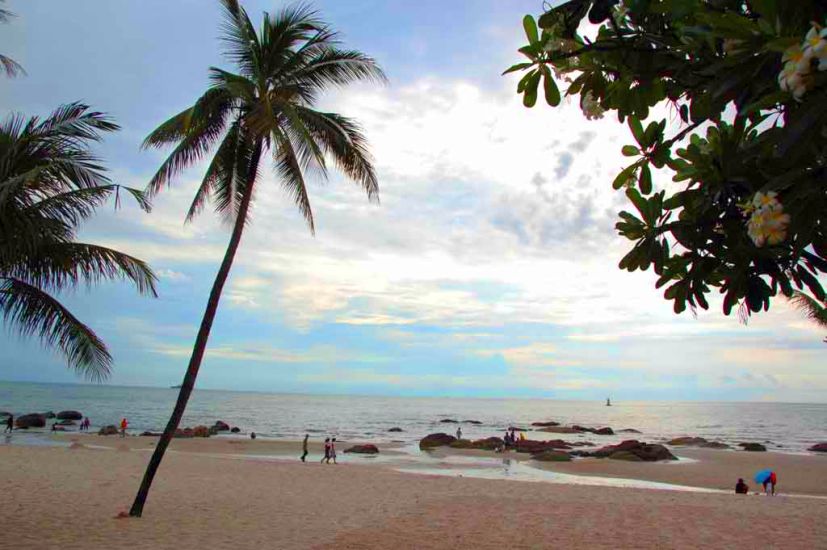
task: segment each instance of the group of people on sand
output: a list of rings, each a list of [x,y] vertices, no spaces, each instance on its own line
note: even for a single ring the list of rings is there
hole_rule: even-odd
[[[324,442],[324,455],[320,462],[329,464],[332,460],[334,464],[337,464],[336,459],[337,456],[335,447],[336,441],[336,437],[327,437]],[[305,434],[302,444],[302,454],[299,459],[303,462],[306,462],[306,458],[308,455],[308,450],[309,434]]]
[[[762,483],[763,489],[766,495],[771,496],[775,496],[777,487],[777,475],[775,471],[771,471],[763,480]],[[743,478],[739,478],[734,489],[736,494],[749,494],[749,486],[745,483]]]

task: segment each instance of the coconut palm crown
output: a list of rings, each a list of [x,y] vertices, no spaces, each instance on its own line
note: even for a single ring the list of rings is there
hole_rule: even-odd
[[[223,14],[222,37],[227,57],[234,66],[233,72],[214,67],[209,69],[210,86],[192,105],[159,126],[145,140],[144,147],[175,146],[147,186],[150,196],[159,192],[184,170],[214,152],[185,219],[190,222],[210,201],[218,213],[233,225],[228,247],[215,279],[173,412],[151,458],[129,515],[140,517],[155,473],[182,417],[203,358],[215,314],[245,226],[264,157],[268,156],[280,184],[300,211],[314,234],[315,226],[306,181],[308,174],[325,181],[331,165],[361,187],[372,201],[378,199],[378,183],[365,138],[358,124],[346,117],[314,108],[324,91],[361,81],[384,81],[386,77],[373,59],[361,53],[341,48],[337,33],[321,21],[315,12],[302,5],[284,8],[273,16],[265,12],[258,31],[237,0],[221,0]]]
[[[105,170],[89,149],[90,143],[98,141],[103,133],[117,130],[118,126],[101,113],[90,111],[86,105],[74,103],[61,106],[44,119],[12,115],[0,124],[0,315],[11,330],[25,336],[37,336],[46,345],[60,350],[70,366],[93,381],[105,378],[110,372],[112,357],[102,340],[58,301],[54,294],[111,279],[126,279],[132,282],[140,293],[155,295],[155,276],[143,261],[113,249],[75,241],[79,226],[113,195],[123,189],[132,195],[146,211],[149,207],[141,192],[113,184],[105,174]]]
[[[827,308],[814,298],[800,291],[795,291],[792,298],[790,300],[796,308],[800,311],[809,319],[821,328],[827,329]],[[827,337],[823,340],[827,343]]]

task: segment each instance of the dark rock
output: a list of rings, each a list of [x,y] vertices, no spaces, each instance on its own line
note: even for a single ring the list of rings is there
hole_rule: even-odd
[[[535,422],[531,423],[532,426],[539,427],[553,427],[560,426],[560,423],[552,421],[546,421],[544,422]]]
[[[438,422],[442,423],[458,423],[458,421],[454,419],[443,419]]]
[[[375,445],[371,444],[365,444],[363,445],[356,445],[344,450],[344,453],[367,454],[379,454],[379,449]]]
[[[634,453],[630,451],[619,451],[609,455],[609,458],[613,460],[620,460],[636,462],[642,462],[643,458]]]
[[[551,450],[533,454],[531,458],[535,460],[546,462],[567,462],[571,461],[571,457],[568,453],[561,451],[557,451]]]
[[[757,452],[765,452],[766,448],[763,444],[757,443],[747,442],[739,443],[738,446],[742,447],[744,451]]]
[[[18,428],[43,428],[46,424],[46,418],[43,414],[35,413],[20,416],[15,419],[15,426]]]
[[[230,431],[232,432],[230,433],[238,433],[240,432],[240,428],[236,427],[232,427]]]
[[[457,449],[474,449],[472,440],[462,439],[458,439],[449,443],[449,447]]]
[[[145,431],[140,434],[140,436],[151,437],[159,437],[163,434],[159,432],[157,432]]]
[[[193,428],[193,437],[203,437],[205,438],[211,436],[209,427],[202,425],[200,425]]]
[[[627,428],[625,429],[616,430],[618,431],[615,433],[634,433],[638,434],[643,433],[640,431],[635,429]]]
[[[61,411],[57,413],[56,418],[59,420],[80,420],[84,417],[80,412],[76,411],[68,410],[66,411]]]
[[[173,436],[175,438],[190,438],[194,437],[194,433],[192,428],[187,427],[183,428],[177,428]]]
[[[56,425],[61,426],[73,426],[77,424],[74,420],[70,420],[66,419],[68,420],[61,420],[57,422],[56,421]]]
[[[730,449],[731,447],[724,443],[716,441],[709,441],[700,445],[702,448],[719,449]]]
[[[422,438],[419,443],[420,449],[426,449],[449,445],[457,439],[450,435],[443,433],[434,433]]]
[[[490,437],[488,438],[480,439],[473,441],[472,445],[474,449],[489,450],[496,450],[504,447],[504,442],[502,438],[496,437]]]
[[[477,420],[463,420],[462,422],[464,423],[476,425],[482,425],[482,422]]]
[[[823,452],[827,453],[827,443],[820,443],[814,445],[808,449],[809,451],[816,452]]]
[[[209,435],[217,435],[219,432],[218,428],[214,425],[208,428]]]
[[[573,447],[592,447],[596,446],[596,444],[588,441],[583,441],[579,442],[566,442]]]
[[[667,445],[674,446],[699,446],[709,442],[705,438],[699,437],[683,436],[685,437],[681,437],[675,438],[666,442]]]
[[[108,436],[109,435],[117,435],[119,432],[118,428],[114,425],[108,425],[103,427],[99,429],[98,435]]]
[[[398,427],[393,427],[388,430],[388,432],[402,432],[405,431]]]
[[[678,460],[665,446],[658,444],[648,444],[635,440],[628,440],[619,444],[604,447],[593,452],[592,455],[599,458],[606,457],[619,460],[644,461]],[[628,456],[633,454],[635,458]]]
[[[540,441],[527,439],[525,440],[517,440],[514,445],[514,449],[518,452],[533,454],[553,450],[566,450],[571,448],[567,442],[560,440]]]
[[[213,427],[217,432],[224,431],[228,431],[230,430],[230,426],[226,423],[222,421],[218,420],[219,421],[216,421]]]
[[[48,419],[52,419],[56,417],[55,413],[52,411],[48,411],[44,413],[43,412],[44,417]]]
[[[609,427],[605,427],[594,430],[591,432],[597,435],[614,435],[614,431]]]
[[[4,411],[0,411],[0,417],[5,417],[12,416],[12,413]]]

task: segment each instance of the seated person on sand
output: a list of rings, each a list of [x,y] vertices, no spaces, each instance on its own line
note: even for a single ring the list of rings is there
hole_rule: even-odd
[[[742,478],[739,478],[737,483],[735,487],[735,490],[736,494],[748,494],[749,490],[749,488]]]

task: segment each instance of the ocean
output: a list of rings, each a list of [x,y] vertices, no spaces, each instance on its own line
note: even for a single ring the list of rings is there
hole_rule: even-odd
[[[428,433],[443,432],[454,434],[459,426],[465,438],[476,438],[502,434],[510,426],[529,428],[532,422],[549,421],[593,427],[632,428],[642,433],[605,436],[589,434],[529,434],[529,438],[583,440],[608,444],[631,438],[654,442],[686,435],[699,436],[732,444],[749,441],[764,443],[768,449],[786,452],[802,452],[815,443],[827,441],[827,404],[809,404],[754,402],[617,402],[608,408],[604,402],[529,399],[428,398],[285,394],[195,389],[181,426],[210,425],[219,420],[240,428],[242,438],[255,431],[259,437],[295,440],[308,433],[315,439],[331,435],[345,441],[402,442],[412,444]],[[76,409],[91,419],[93,433],[102,425],[117,424],[123,416],[129,420],[130,433],[163,430],[179,390],[159,388],[0,382],[0,410],[19,414]],[[461,423],[442,423],[444,419],[456,420]],[[400,428],[402,432],[388,432],[393,427]]]

